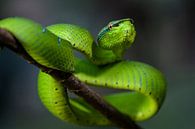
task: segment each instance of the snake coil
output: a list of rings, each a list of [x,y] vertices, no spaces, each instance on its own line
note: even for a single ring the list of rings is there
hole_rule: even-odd
[[[98,35],[97,42],[98,40],[98,45],[95,43],[93,38],[87,30],[78,26],[69,24],[58,24],[49,26],[44,29],[40,24],[28,19],[16,17],[12,18],[7,18],[0,21],[0,28],[6,29],[13,34],[32,58],[39,63],[47,67],[73,73],[81,81],[93,86],[118,89],[124,89],[126,92],[117,93],[104,96],[105,99],[116,108],[123,113],[129,116],[136,121],[142,121],[151,117],[159,111],[165,97],[166,91],[166,85],[164,77],[160,71],[149,65],[140,62],[134,61],[123,60],[122,56],[127,48],[130,47],[134,40],[136,34],[134,26],[129,19],[124,19],[113,21],[103,28]],[[64,121],[84,125],[108,125],[112,123],[108,120],[84,101],[80,98],[69,98],[66,89],[57,81],[49,75],[43,72],[40,72],[38,78],[38,91],[41,100],[48,110],[57,117]],[[84,59],[78,58],[74,51],[84,54],[87,57]]]

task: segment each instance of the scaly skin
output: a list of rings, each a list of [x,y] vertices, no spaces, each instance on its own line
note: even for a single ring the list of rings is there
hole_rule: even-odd
[[[8,18],[0,21],[0,28],[3,28],[11,32],[21,43],[21,44],[31,57],[39,63],[48,67],[72,73],[81,81],[94,86],[126,90],[127,92],[118,93],[105,96],[105,99],[120,111],[129,116],[136,121],[142,121],[152,117],[152,116],[158,112],[163,102],[166,91],[166,84],[163,75],[156,69],[144,63],[132,61],[127,61],[122,59],[125,50],[133,43],[136,33],[133,25],[128,18],[111,22],[100,31],[97,41],[99,45],[96,45],[90,33],[86,29],[70,24],[58,24],[43,28],[38,24],[30,20],[22,18]],[[38,90],[41,100],[48,110],[57,117],[64,121],[66,121],[82,125],[109,125],[112,123],[81,99],[70,99],[65,88],[58,82],[48,74],[40,72],[38,80]],[[86,55],[87,59],[80,59],[74,55],[74,51],[78,51]]]

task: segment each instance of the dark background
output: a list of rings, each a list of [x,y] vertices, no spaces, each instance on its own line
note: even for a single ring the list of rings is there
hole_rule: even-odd
[[[0,0],[0,18],[3,18],[11,16],[20,16],[30,18],[44,25],[44,26],[52,24],[65,22],[79,25],[88,29],[95,37],[100,29],[111,20],[129,17],[134,20],[137,32],[135,43],[126,54],[126,57],[136,60],[148,63],[160,69],[166,76],[168,84],[168,90],[165,102],[159,113],[151,119],[140,123],[145,129],[191,129],[195,128],[195,54],[195,18],[194,14],[195,10],[195,1],[191,0],[153,0],[149,1],[139,0],[84,0]],[[37,77],[38,69],[35,67],[29,64],[9,50],[5,49],[0,55],[0,129],[85,129],[92,129],[91,127],[81,127],[63,122],[54,117],[44,108],[39,99],[37,93]],[[99,129],[95,126],[93,129]]]

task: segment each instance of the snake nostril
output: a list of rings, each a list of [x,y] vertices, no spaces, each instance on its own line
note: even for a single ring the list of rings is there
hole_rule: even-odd
[[[129,33],[129,30],[126,30],[126,33]]]

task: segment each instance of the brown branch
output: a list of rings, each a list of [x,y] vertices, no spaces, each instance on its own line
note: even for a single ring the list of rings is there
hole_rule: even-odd
[[[0,28],[0,46],[4,46],[10,49],[16,53],[21,56],[30,63],[36,66],[42,70],[48,73],[54,77],[58,80],[71,91],[81,97],[93,107],[97,110],[113,123],[115,125],[123,129],[142,129],[138,125],[127,116],[126,116],[113,107],[102,98],[99,94],[92,90],[85,84],[80,81],[70,73],[65,73],[65,72],[49,68],[38,63],[32,58],[29,55],[23,48],[16,38],[9,32],[5,30]]]

